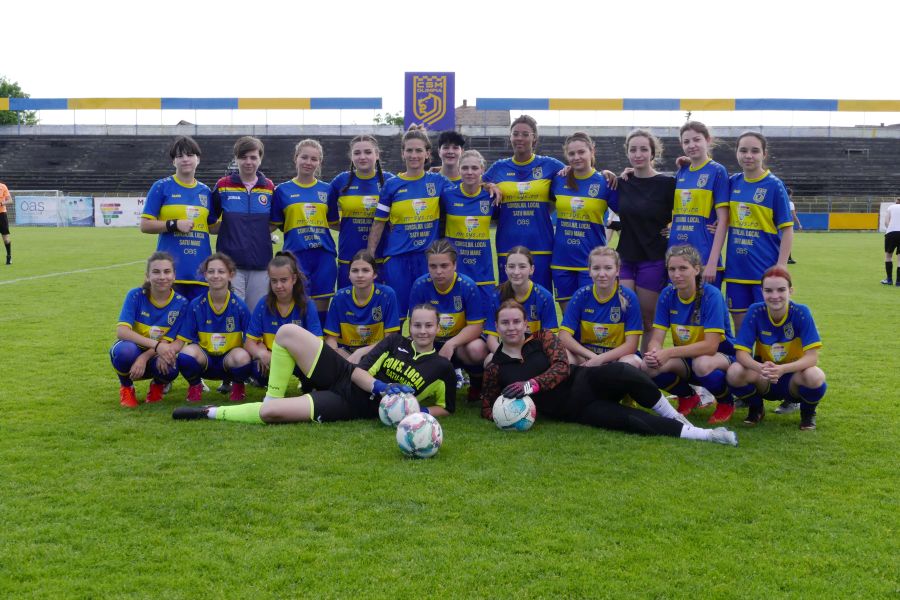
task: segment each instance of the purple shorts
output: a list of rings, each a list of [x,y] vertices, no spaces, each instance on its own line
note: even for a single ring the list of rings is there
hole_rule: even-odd
[[[652,291],[659,292],[667,285],[668,279],[664,260],[656,260],[652,261],[642,261],[634,262],[622,261],[620,268],[619,280],[634,280],[636,287],[647,289]]]

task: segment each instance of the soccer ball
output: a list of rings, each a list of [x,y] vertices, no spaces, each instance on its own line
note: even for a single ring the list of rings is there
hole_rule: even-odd
[[[405,417],[399,424],[396,431],[396,437],[399,448],[405,455],[416,458],[429,458],[437,453],[442,443],[443,437],[441,425],[436,418],[427,413],[417,412]]]
[[[420,407],[416,397],[412,394],[406,393],[384,395],[380,402],[378,411],[380,420],[387,426],[396,427],[407,415],[420,412]]]
[[[493,419],[498,428],[505,430],[525,431],[531,428],[535,421],[537,414],[536,406],[529,396],[525,396],[521,398],[508,398],[501,395],[496,400],[493,406]]]

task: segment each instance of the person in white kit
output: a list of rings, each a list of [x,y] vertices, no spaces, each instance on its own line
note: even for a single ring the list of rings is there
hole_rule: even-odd
[[[897,198],[894,205],[888,207],[885,219],[885,228],[886,230],[884,239],[885,265],[886,278],[880,282],[884,285],[895,285],[900,287],[900,256],[898,256],[898,260],[896,272],[896,277],[892,280],[893,262],[893,255],[896,254],[900,255],[900,198]]]

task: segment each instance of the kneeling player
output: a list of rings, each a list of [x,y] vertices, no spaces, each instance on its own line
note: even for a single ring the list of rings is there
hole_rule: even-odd
[[[762,279],[763,302],[751,306],[742,324],[735,343],[737,361],[728,369],[727,378],[733,394],[750,406],[745,424],[754,425],[762,421],[765,413],[763,399],[799,402],[801,414],[800,430],[814,430],[816,409],[827,388],[824,372],[817,365],[819,348],[822,344],[810,311],[806,306],[792,302],[790,298],[792,291],[790,274],[782,267],[776,266],[767,270]]]
[[[436,310],[428,304],[413,308],[410,320],[411,339],[393,334],[382,340],[355,367],[319,338],[299,326],[288,324],[279,329],[273,345],[268,390],[264,402],[222,407],[181,407],[172,412],[175,419],[195,419],[202,418],[253,423],[287,423],[313,421],[323,422],[377,417],[379,395],[403,392],[415,393],[423,411],[436,416],[446,416],[455,410],[455,378],[451,363],[435,352],[433,344],[438,325]],[[291,373],[296,365],[315,391],[296,397],[285,397]]]

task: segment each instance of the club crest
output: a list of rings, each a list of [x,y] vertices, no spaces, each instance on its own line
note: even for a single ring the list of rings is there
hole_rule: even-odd
[[[588,195],[595,198],[598,196],[600,189],[600,185],[598,184],[591,184],[588,191]]]
[[[169,311],[167,317],[167,324],[170,326],[174,325],[179,315],[179,311],[176,311],[172,310],[174,311]]]
[[[426,183],[426,190],[428,197],[432,197],[436,195],[436,187],[434,183]]]
[[[532,304],[529,308],[529,320],[532,321],[538,321],[539,319],[537,312],[537,308],[536,305]]]
[[[327,203],[327,193],[323,191],[318,191],[317,194],[318,200],[323,203]]]
[[[264,194],[260,194],[259,196],[258,194],[258,203],[262,206],[267,206],[269,201],[269,200],[268,196]]]
[[[207,208],[208,206],[208,197],[204,194],[202,194],[198,196],[199,201],[202,207]]]
[[[438,76],[432,75],[415,75],[412,79],[412,87],[414,96],[412,101],[414,119],[428,126],[440,121],[446,115],[449,89],[447,75]]]
[[[794,331],[793,326],[791,321],[785,324],[783,330],[783,334],[786,340],[791,340],[794,338]]]
[[[609,315],[611,323],[619,323],[621,319],[621,307],[611,307]]]
[[[487,215],[491,213],[491,202],[487,200],[483,200],[479,202],[479,207],[480,211],[483,215]]]
[[[453,302],[454,310],[458,312],[462,311],[463,309],[463,301],[461,296],[454,296]]]
[[[703,174],[698,177],[697,184],[697,188],[702,188],[707,184],[708,180],[708,174]]]
[[[532,179],[543,179],[543,172],[542,167],[536,167],[532,169]]]
[[[226,331],[230,333],[234,331],[235,331],[235,321],[234,317],[228,317],[226,318],[225,327]]]
[[[378,322],[382,321],[383,316],[382,313],[382,307],[378,306],[373,308],[371,312],[371,316],[373,321]]]
[[[765,200],[767,192],[767,188],[761,188],[757,188],[753,196],[753,201],[757,203],[761,203]]]

